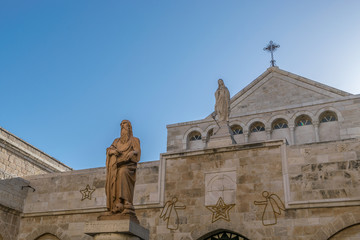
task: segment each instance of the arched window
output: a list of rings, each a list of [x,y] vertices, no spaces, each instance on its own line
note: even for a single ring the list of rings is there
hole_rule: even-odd
[[[296,126],[299,126],[312,125],[312,121],[310,117],[306,115],[303,115],[299,116],[296,120]]]
[[[211,136],[213,136],[214,132],[214,130],[212,127],[207,133],[206,138],[206,142],[208,142],[209,141]]]
[[[194,141],[201,140],[202,138],[200,132],[196,131],[194,131],[190,133],[189,136],[189,141]]]
[[[288,124],[286,120],[284,119],[278,119],[274,121],[272,125],[272,129],[274,130],[279,129],[288,128]]]
[[[232,127],[231,125],[231,128],[233,135],[243,134],[243,130],[241,126],[237,125],[233,125]]]
[[[330,141],[339,140],[340,138],[340,127],[338,122],[338,118],[335,112],[331,111],[324,111],[324,112],[320,114],[319,119],[320,124],[319,127],[319,140],[322,141]]]
[[[299,116],[295,119],[295,124],[296,126],[294,134],[295,144],[304,144],[314,142],[316,141],[316,137],[314,127],[312,124],[311,118],[307,115],[304,114]]]
[[[207,134],[208,138],[209,137],[213,136],[214,132],[214,129],[213,128],[209,130]]]
[[[263,123],[259,122],[256,122],[252,124],[250,128],[250,132],[252,133],[265,131],[265,125]]]
[[[337,121],[337,117],[335,113],[331,111],[326,111],[322,113],[319,118],[320,123],[328,122]]]

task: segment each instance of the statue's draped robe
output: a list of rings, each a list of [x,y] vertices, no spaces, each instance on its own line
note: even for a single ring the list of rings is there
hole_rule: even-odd
[[[140,147],[140,143],[139,139],[135,137],[131,137],[128,142],[122,143],[119,138],[115,139],[112,145],[107,149],[106,166],[107,170],[106,181],[106,185],[105,187],[107,199],[107,207],[110,211],[114,208],[116,203],[120,202],[119,199],[126,201],[132,204],[133,203],[134,187],[136,179],[136,170],[137,162],[139,162],[141,152]],[[121,156],[112,155],[108,154],[110,149],[115,149],[120,152],[121,152]],[[130,162],[126,158],[128,153],[133,151],[137,151],[137,155],[133,155]]]
[[[229,120],[230,108],[230,95],[229,90],[224,86],[220,86],[215,93],[216,104],[215,105],[215,112],[218,116],[218,119],[220,122]]]

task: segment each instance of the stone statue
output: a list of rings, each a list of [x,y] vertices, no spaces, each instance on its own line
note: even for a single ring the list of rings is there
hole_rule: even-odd
[[[121,123],[121,134],[120,138],[116,138],[110,147],[106,150],[106,185],[105,187],[107,199],[107,208],[112,214],[119,213],[126,215],[135,215],[133,204],[134,189],[136,178],[136,170],[137,164],[140,160],[141,151],[139,138],[133,137],[131,122],[127,120],[123,120]]]
[[[218,82],[218,88],[215,93],[215,97],[216,101],[215,106],[215,113],[218,117],[218,120],[221,122],[228,122],[230,113],[230,95],[229,91],[225,85],[222,79],[219,79]]]

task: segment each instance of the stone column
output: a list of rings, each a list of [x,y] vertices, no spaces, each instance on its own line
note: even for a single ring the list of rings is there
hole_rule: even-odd
[[[245,140],[244,138],[246,144],[247,143],[249,142],[249,132],[247,131],[245,131],[243,132],[244,136]]]
[[[315,121],[313,122],[315,134],[315,141],[317,142],[321,141],[319,139],[319,122],[317,121]]]
[[[294,130],[294,126],[293,125],[289,125],[291,142],[291,145],[294,145],[295,143],[295,139],[294,134],[295,136]]]
[[[264,130],[266,131],[266,136],[267,140],[271,140],[271,130],[269,129]]]

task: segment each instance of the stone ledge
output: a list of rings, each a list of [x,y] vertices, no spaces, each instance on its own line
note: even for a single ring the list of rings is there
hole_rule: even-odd
[[[253,149],[258,148],[270,148],[279,147],[285,145],[286,145],[286,140],[281,139],[279,140],[274,139],[276,140],[268,140],[256,142],[248,143],[232,144],[228,146],[212,147],[205,148],[201,149],[193,149],[176,151],[172,152],[162,153],[160,157],[168,159],[171,158],[175,158],[187,156],[192,156],[217,153],[232,151],[236,151]]]

